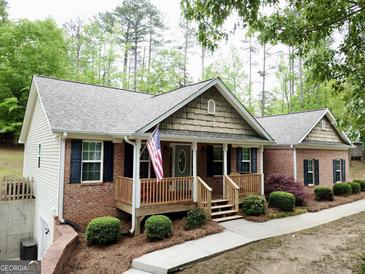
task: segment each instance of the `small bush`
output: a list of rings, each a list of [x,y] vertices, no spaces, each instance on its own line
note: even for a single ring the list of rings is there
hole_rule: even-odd
[[[346,183],[341,183],[341,182],[333,185],[333,192],[335,196],[348,196],[352,194],[352,189],[350,184]]]
[[[356,194],[361,192],[361,185],[357,182],[349,182],[348,184],[351,186],[352,194]]]
[[[265,183],[265,195],[267,200],[271,192],[276,191],[283,191],[291,193],[295,196],[296,206],[301,206],[305,205],[308,198],[308,194],[306,193],[304,185],[297,182],[291,177],[287,177],[282,175],[273,175],[269,177],[268,178]]]
[[[277,208],[283,211],[293,211],[293,210],[295,203],[295,198],[293,194],[291,193],[280,191],[275,191],[271,193],[269,197],[269,206],[272,207]]]
[[[319,187],[315,189],[314,192],[316,199],[316,200],[321,201],[332,201],[334,200],[333,193],[332,189],[331,189],[327,187]]]
[[[365,180],[354,180],[353,182],[359,183],[361,188],[361,191],[364,192],[365,192]]]
[[[200,208],[193,208],[188,212],[186,217],[185,220],[186,221],[185,228],[189,230],[201,227],[203,225],[207,222],[207,216],[204,210]]]
[[[242,212],[247,215],[251,215],[256,216],[265,214],[265,201],[260,196],[256,195],[248,195],[244,197],[242,201]]]
[[[146,237],[150,240],[161,240],[170,237],[172,234],[172,223],[170,219],[166,216],[162,215],[153,215],[148,218],[145,223],[145,229]]]
[[[90,244],[105,244],[117,241],[120,236],[120,231],[121,221],[117,218],[110,216],[105,216],[103,217],[99,217],[92,220],[88,225],[86,229],[86,238]]]

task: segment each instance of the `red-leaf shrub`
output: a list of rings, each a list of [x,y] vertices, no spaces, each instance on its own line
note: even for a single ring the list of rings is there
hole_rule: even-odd
[[[305,190],[304,185],[301,184],[297,182],[291,177],[287,177],[283,175],[273,175],[269,177],[268,177],[266,181],[265,182],[265,195],[268,200],[268,198],[271,192],[276,191],[283,191],[291,193],[295,196],[295,202],[296,206],[301,206],[305,205],[308,198],[308,195]]]

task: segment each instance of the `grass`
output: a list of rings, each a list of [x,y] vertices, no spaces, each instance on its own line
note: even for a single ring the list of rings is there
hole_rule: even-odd
[[[282,218],[299,215],[308,212],[306,208],[302,207],[295,207],[293,211],[286,212],[282,211],[276,212],[270,212],[267,217],[270,219],[275,219]]]
[[[20,177],[22,176],[23,164],[23,146],[10,146],[0,145],[0,177]]]

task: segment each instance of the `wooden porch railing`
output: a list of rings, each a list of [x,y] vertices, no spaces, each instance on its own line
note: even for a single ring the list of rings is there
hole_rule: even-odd
[[[228,201],[228,203],[233,205],[234,206],[234,210],[239,210],[239,187],[229,176],[225,175],[224,178],[225,193],[225,197]]]
[[[6,178],[0,179],[0,201],[13,200],[28,199],[32,199],[33,197],[33,180],[28,179],[24,178],[13,178],[15,179]]]
[[[165,178],[158,182],[155,178],[151,179],[141,179],[141,206],[152,205],[159,205],[179,203],[186,202],[193,202],[192,194],[193,176],[187,177],[173,177]]]
[[[133,179],[131,178],[119,176],[116,177],[115,192],[115,200],[123,202],[128,204],[132,204],[133,183]]]
[[[239,186],[239,196],[241,196],[251,194],[255,194],[260,195],[261,193],[261,174],[257,173],[244,174],[240,174],[236,173],[237,174],[232,174],[228,176]]]
[[[198,207],[204,209],[208,217],[208,219],[211,219],[211,208],[212,192],[212,188],[211,188],[199,177],[197,177],[197,201]]]

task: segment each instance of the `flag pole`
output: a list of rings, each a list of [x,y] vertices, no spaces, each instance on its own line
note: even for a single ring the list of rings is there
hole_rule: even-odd
[[[140,157],[144,151],[145,150],[147,146],[147,142],[146,142],[142,149],[140,153]],[[159,128],[159,124],[157,124],[157,125],[153,132],[152,132],[150,137],[148,138],[150,139],[158,128]]]

